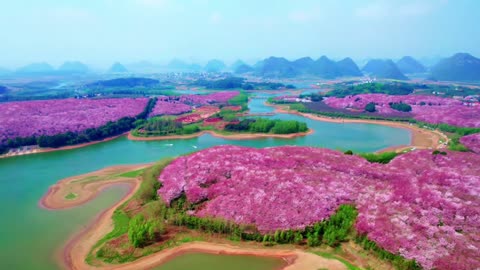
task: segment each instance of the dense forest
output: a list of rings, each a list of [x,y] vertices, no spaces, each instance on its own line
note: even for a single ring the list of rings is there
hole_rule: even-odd
[[[143,136],[157,136],[180,135],[186,135],[195,133],[200,131],[199,125],[193,124],[185,125],[180,122],[175,121],[175,117],[157,117],[150,119],[133,131],[134,135]]]
[[[158,80],[146,78],[137,78],[134,77],[130,78],[120,78],[108,80],[98,81],[86,85],[86,87],[90,88],[118,87],[124,87],[128,88],[135,87],[152,87],[157,85],[160,83]]]
[[[365,83],[363,84],[349,86],[337,85],[334,90],[333,90],[325,94],[328,96],[341,97],[352,95],[372,93],[384,94],[395,95],[407,95],[413,93],[415,87],[411,84],[405,83]]]
[[[281,134],[289,134],[301,132],[305,132],[309,129],[305,123],[292,120],[288,121],[284,120],[273,120],[262,118],[257,118],[255,119],[244,119],[236,123],[232,123],[225,125],[225,131],[238,132],[266,133]]]

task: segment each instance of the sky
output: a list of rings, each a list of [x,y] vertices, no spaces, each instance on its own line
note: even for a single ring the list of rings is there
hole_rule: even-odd
[[[336,59],[349,56],[355,59],[380,58],[398,58],[405,55],[420,57],[449,56],[457,52],[468,52],[480,58],[480,1],[473,0],[261,0],[59,0],[0,0],[0,67],[12,68],[35,62],[48,62],[56,66],[67,60],[78,60],[94,66],[108,66],[117,61],[128,63],[143,60],[160,63],[165,63],[174,58],[201,63],[213,58],[222,59],[228,63],[238,59],[252,61],[271,56],[283,56],[290,60],[305,56],[317,58],[323,55]]]

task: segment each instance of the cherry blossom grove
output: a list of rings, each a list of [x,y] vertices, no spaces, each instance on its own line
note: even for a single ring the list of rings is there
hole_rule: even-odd
[[[159,96],[157,102],[149,116],[166,115],[176,115],[192,111],[192,106],[201,106],[210,104],[215,103],[225,103],[232,98],[238,95],[240,93],[237,91],[226,91],[222,92],[217,92],[205,95],[192,95],[170,96]]]
[[[461,139],[460,137],[460,142],[466,146],[468,148],[474,152],[480,154],[480,133],[476,133],[478,134],[474,134],[462,137]]]
[[[123,117],[133,117],[141,113],[146,107],[148,100],[147,98],[122,98],[118,99],[74,99],[31,101],[0,103],[0,142],[10,138],[34,136],[47,135],[53,135],[70,131],[75,132],[81,131],[90,128],[98,127],[105,124],[110,121],[115,121]]]
[[[157,101],[154,107],[149,116],[151,117],[161,115],[176,115],[186,113],[191,111],[192,107],[186,104],[174,101],[169,101],[157,100]]]
[[[457,126],[474,127],[480,127],[480,106],[471,106],[471,103],[465,103],[454,99],[420,95],[407,95],[401,96],[397,95],[375,94],[358,94],[360,95],[346,96],[345,98],[329,97],[324,100],[325,104],[331,107],[340,109],[349,108],[363,110],[368,103],[373,102],[376,104],[376,113],[387,116],[392,115],[399,115],[410,116],[417,120],[435,124],[444,123]],[[402,102],[411,105],[412,111],[408,113],[403,113],[393,109],[389,106],[389,102],[396,103]]]
[[[167,204],[184,193],[190,202],[203,204],[194,215],[220,217],[243,224],[254,224],[261,232],[269,232],[279,229],[300,229],[329,217],[339,205],[346,203],[354,204],[360,212],[355,226],[359,233],[365,234],[383,248],[393,253],[397,253],[409,259],[415,259],[424,269],[475,269],[480,267],[480,239],[479,235],[480,211],[480,154],[447,151],[447,155],[435,154],[427,150],[420,150],[401,155],[387,164],[370,163],[358,156],[345,155],[340,152],[326,149],[306,147],[280,147],[259,149],[234,146],[218,146],[178,158],[163,170],[159,177],[162,187],[157,192]]]

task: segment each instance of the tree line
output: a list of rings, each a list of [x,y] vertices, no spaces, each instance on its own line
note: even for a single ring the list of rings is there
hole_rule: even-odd
[[[335,89],[325,94],[327,96],[342,97],[342,98],[350,95],[354,95],[372,93],[378,93],[392,95],[407,95],[413,93],[414,89],[413,85],[406,83],[401,83],[397,82],[395,83],[366,83],[355,85],[348,86],[340,85],[335,87]]]
[[[134,130],[134,134],[140,136],[151,136],[155,135],[159,136],[176,135],[184,135],[193,134],[200,131],[200,128],[196,124],[185,125],[180,122],[175,121],[175,119],[171,117],[156,117],[143,122]]]
[[[272,120],[264,118],[254,118],[256,119],[247,118],[235,123],[230,123],[225,126],[225,131],[240,132],[265,133],[282,134],[289,134],[301,132],[306,132],[308,129],[306,123],[293,120]]]

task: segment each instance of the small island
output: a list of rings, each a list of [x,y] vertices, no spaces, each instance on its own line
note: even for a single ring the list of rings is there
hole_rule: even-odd
[[[304,136],[313,132],[313,130],[309,130],[306,123],[292,120],[283,120],[263,118],[259,117],[266,114],[251,114],[247,112],[248,95],[241,93],[225,103],[212,104],[188,109],[184,114],[182,110],[178,115],[163,113],[159,115],[151,114],[153,117],[136,122],[137,127],[130,132],[128,138],[132,140],[154,140],[177,139],[186,139],[199,136],[208,133],[214,136],[229,139],[246,139],[266,137],[281,138],[290,138],[298,136]],[[162,105],[163,100],[156,103]],[[153,112],[158,111],[155,106]]]

